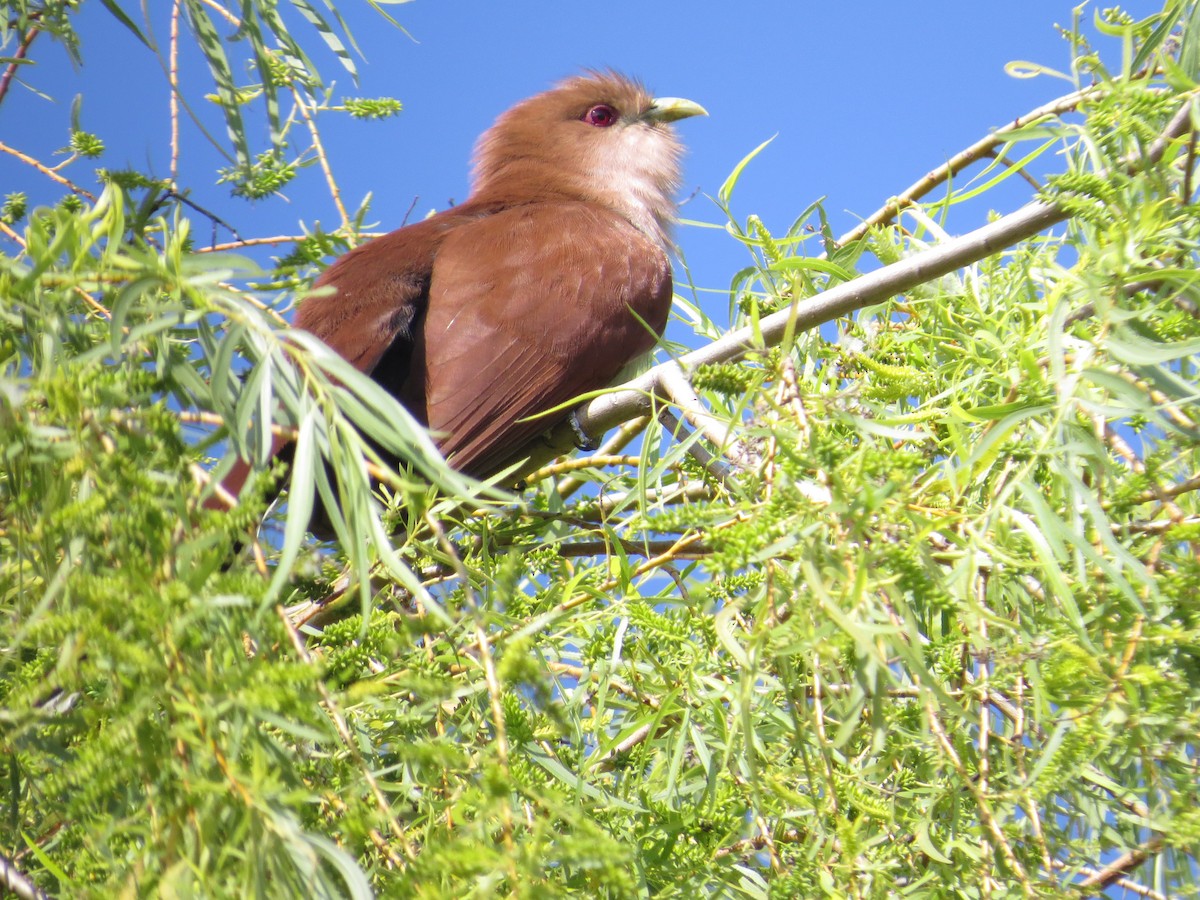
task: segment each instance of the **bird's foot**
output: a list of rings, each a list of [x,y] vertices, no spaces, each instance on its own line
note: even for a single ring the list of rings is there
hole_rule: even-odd
[[[574,436],[576,449],[586,451],[593,451],[599,448],[599,443],[585,431],[578,418],[577,412],[573,411],[570,415],[568,420],[572,429]]]

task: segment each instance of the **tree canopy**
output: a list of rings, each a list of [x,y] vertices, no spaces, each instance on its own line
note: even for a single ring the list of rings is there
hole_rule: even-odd
[[[516,488],[477,484],[450,471],[397,401],[308,336],[287,329],[285,313],[328,259],[363,240],[364,210],[341,209],[338,228],[285,237],[237,232],[223,245],[200,237],[214,221],[176,178],[70,164],[104,157],[103,136],[73,129],[67,165],[31,157],[6,133],[0,147],[63,190],[53,206],[8,193],[0,215],[0,883],[19,896],[981,896],[1091,896],[1117,886],[1147,898],[1200,895],[1200,391],[1200,296],[1196,129],[1200,121],[1200,12],[1194,0],[1170,0],[1146,20],[1107,9],[1094,26],[1124,40],[1120,59],[1103,58],[1076,28],[1065,93],[986,136],[895,197],[852,233],[836,236],[816,203],[779,234],[731,204],[747,155],[714,198],[753,262],[732,275],[721,314],[680,290],[674,309],[692,335],[624,389],[586,400],[580,420],[611,435],[596,453],[549,462]],[[174,30],[158,42],[128,2],[100,0],[163,64],[187,116],[175,56],[194,43],[224,120],[222,180],[246,199],[272,196],[304,165],[326,162],[320,130],[332,113],[380,119],[400,108],[395,98],[331,99],[315,48],[353,73],[356,53],[334,4],[291,0],[309,28],[289,29],[273,0],[172,0]],[[86,46],[71,0],[7,0],[0,105],[39,40]],[[955,235],[954,208],[1055,155],[1054,173],[1031,186],[1031,204]],[[260,462],[261,479],[230,513],[202,507],[235,453]],[[271,436],[291,436],[296,446],[286,501],[272,506]],[[337,541],[320,545],[304,532],[315,497],[332,509]],[[382,467],[372,441],[412,462],[399,472]],[[987,173],[965,189],[956,177],[972,165]]]

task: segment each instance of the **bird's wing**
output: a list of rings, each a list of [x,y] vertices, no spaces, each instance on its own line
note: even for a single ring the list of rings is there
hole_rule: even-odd
[[[379,367],[383,386],[398,396],[409,375],[415,334],[424,311],[434,256],[439,244],[455,226],[480,214],[479,209],[459,207],[374,239],[343,255],[317,280],[316,288],[334,288],[324,292],[318,291],[301,302],[294,325],[315,335],[358,369],[369,374]],[[253,469],[249,461],[239,458],[222,482],[221,489],[204,500],[206,508],[223,509],[231,505],[231,499],[240,494]],[[269,454],[273,458],[286,451],[290,441],[275,435]]]
[[[457,469],[484,476],[520,457],[520,450],[541,433],[565,419],[566,413],[520,421],[610,383],[627,363],[652,348],[668,317],[672,292],[669,262],[661,246],[621,217],[600,206],[578,202],[541,202],[515,207],[458,227],[440,246],[433,267],[425,325],[419,332],[412,378],[423,378],[427,421],[444,454]]]
[[[423,221],[409,225],[372,240],[343,255],[316,281],[316,288],[334,288],[324,293],[318,292],[302,301],[294,325],[321,338],[328,346],[364,373],[372,374],[387,353],[389,365],[384,387],[397,387],[407,378],[415,332],[424,310],[435,256],[439,246],[455,228],[487,212],[465,206],[451,209]]]

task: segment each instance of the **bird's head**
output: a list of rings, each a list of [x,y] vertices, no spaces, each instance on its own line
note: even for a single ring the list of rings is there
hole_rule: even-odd
[[[670,122],[707,112],[696,103],[676,98],[654,98],[638,83],[615,73],[605,72],[572,77],[552,89],[522,102],[500,116],[480,140],[476,150],[472,199],[510,202],[547,199],[573,199],[599,203],[615,211],[665,244],[676,210],[674,195],[679,186],[679,161],[683,150]]]

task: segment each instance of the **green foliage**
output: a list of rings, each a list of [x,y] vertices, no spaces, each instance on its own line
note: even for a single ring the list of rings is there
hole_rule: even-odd
[[[101,156],[104,151],[104,142],[97,136],[87,132],[75,130],[71,133],[69,148],[70,152],[88,158],[95,158]]]
[[[383,98],[347,98],[343,100],[343,107],[353,118],[368,119],[383,119],[392,117],[399,114],[402,110],[402,105],[397,99],[385,97]]]
[[[1196,737],[1200,732],[1200,428],[1196,186],[1187,138],[1149,165],[1146,150],[1197,89],[1178,63],[1194,54],[1196,6],[1172,3],[1164,16],[1140,22],[1109,12],[1102,21],[1130,41],[1116,72],[1077,36],[1076,69],[1099,83],[1079,118],[1041,122],[1013,142],[1055,140],[1064,162],[1044,194],[1074,213],[1070,224],[774,347],[695,371],[692,383],[747,448],[749,462],[731,474],[706,468],[656,426],[623,464],[532,475],[522,498],[498,498],[446,470],[396,402],[312,340],[285,330],[270,298],[245,285],[303,287],[307,269],[356,240],[361,214],[336,233],[308,232],[266,273],[240,258],[192,251],[192,225],[157,178],[103,171],[99,194],[29,211],[23,194],[6,197],[2,221],[25,226],[0,263],[0,855],[51,895],[346,896],[1058,896],[1098,891],[1105,876],[1171,896],[1198,895]],[[879,263],[903,266],[939,240],[942,227],[918,207],[842,246],[816,203],[785,230],[731,214],[741,164],[720,192],[730,231],[752,258],[732,279],[727,323],[678,298],[701,343],[790,306]],[[294,38],[267,51],[275,4],[244,2],[239,39],[261,54],[263,85],[234,84],[211,5],[185,2],[233,130],[244,106],[321,84]],[[288,508],[254,536],[274,479],[265,471],[232,513],[207,511],[209,456],[265,459],[272,424],[296,438]],[[302,169],[284,149],[234,156],[234,192],[271,194]],[[302,533],[315,498],[335,495],[336,551],[314,544]],[[372,441],[413,462],[371,493]],[[16,32],[36,9],[72,42],[66,6],[12,4]],[[390,115],[387,101],[345,102],[351,115]]]
[[[261,200],[282,190],[297,175],[297,165],[286,160],[281,151],[286,149],[286,146],[258,154],[252,164],[246,166],[225,168],[221,172],[220,183],[233,183],[233,194],[251,200]]]
[[[5,196],[3,205],[0,209],[0,220],[9,225],[14,225],[23,219],[27,211],[27,195],[23,192],[11,192]]]

